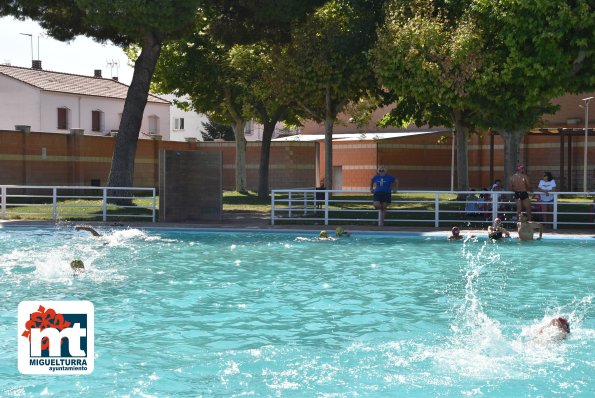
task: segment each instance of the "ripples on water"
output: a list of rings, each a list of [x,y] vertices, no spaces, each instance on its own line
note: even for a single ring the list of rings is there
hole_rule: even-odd
[[[177,396],[403,396],[591,396],[593,391],[594,324],[592,320],[595,253],[590,241],[564,240],[486,242],[483,238],[454,243],[436,238],[353,237],[327,242],[308,235],[236,233],[147,232],[135,229],[103,230],[100,239],[69,229],[0,229],[0,292],[2,299],[0,349],[5,358],[0,364],[0,396],[20,395]],[[89,300],[95,304],[96,370],[89,376],[51,378],[19,375],[16,366],[16,308],[22,299]],[[543,340],[536,331],[552,317],[560,315],[570,319],[572,333],[566,342]],[[74,277],[67,266],[73,258],[83,258],[87,272]]]

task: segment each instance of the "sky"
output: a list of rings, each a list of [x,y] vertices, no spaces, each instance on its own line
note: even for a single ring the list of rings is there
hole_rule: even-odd
[[[127,57],[119,47],[111,45],[103,45],[81,36],[68,43],[55,40],[44,35],[44,30],[35,22],[30,20],[20,21],[10,17],[2,17],[0,21],[0,63],[4,64],[9,63],[13,66],[25,67],[30,68],[32,64],[32,50],[34,59],[40,59],[42,63],[42,69],[46,70],[92,76],[95,69],[101,69],[103,77],[109,78],[117,76],[121,82],[129,84],[132,79],[133,69]]]

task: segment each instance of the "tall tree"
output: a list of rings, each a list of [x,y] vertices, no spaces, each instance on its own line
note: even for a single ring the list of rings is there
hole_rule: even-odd
[[[231,125],[235,136],[236,154],[235,189],[239,192],[247,192],[247,187],[245,161],[246,151],[245,126],[249,118],[244,110],[247,106],[246,99],[249,93],[245,92],[243,87],[236,82],[240,79],[240,71],[234,68],[231,61],[233,47],[219,41],[209,34],[207,21],[203,19],[193,32],[179,40],[173,41],[165,45],[156,70],[153,87],[157,92],[172,93],[179,97],[188,97],[191,108],[197,112],[207,114],[218,123],[226,123]]]
[[[18,18],[30,18],[39,22],[49,35],[59,40],[68,41],[79,35],[87,36],[99,42],[110,41],[119,46],[126,47],[132,44],[138,45],[141,50],[135,61],[134,72],[125,102],[113,156],[108,185],[113,186],[133,186],[133,178],[135,153],[144,110],[147,101],[150,83],[163,41],[180,34],[194,24],[196,12],[201,0],[176,1],[172,0],[157,0],[150,2],[144,2],[141,7],[138,2],[130,1],[95,0],[55,0],[50,2],[38,0],[11,0],[0,5],[0,15],[12,15]]]
[[[384,87],[390,90],[397,99],[395,107],[382,123],[389,124],[406,125],[410,123],[448,126],[455,128],[457,151],[457,189],[466,191],[469,187],[467,151],[468,134],[475,128],[471,117],[474,112],[470,92],[480,75],[479,70],[483,62],[481,37],[474,22],[464,14],[464,1],[452,2],[437,9],[431,0],[410,2],[399,0],[394,0],[388,4],[385,23],[379,30],[379,39],[371,54],[374,60],[374,69]]]
[[[259,169],[258,196],[263,199],[269,197],[269,174],[270,152],[272,138],[276,125],[281,121],[294,125],[299,123],[298,117],[300,110],[293,99],[283,94],[283,82],[288,72],[284,69],[282,64],[274,62],[275,55],[286,50],[281,44],[271,45],[264,42],[260,42],[249,45],[236,45],[231,53],[231,64],[238,73],[237,84],[241,86],[246,94],[245,100],[247,105],[244,110],[250,117],[263,125]]]
[[[549,101],[563,94],[585,92],[595,89],[595,48],[593,44],[595,37],[595,3],[590,0],[526,0],[521,2],[513,0],[503,0],[496,2],[488,0],[475,0],[470,10],[485,34],[485,44],[486,61],[476,98],[481,114],[480,121],[485,126],[493,127],[503,137],[505,145],[505,177],[507,181],[514,171],[514,167],[519,159],[520,142],[528,130],[534,126],[542,113],[555,111]]]
[[[164,42],[179,37],[193,27],[196,21],[207,18],[220,35],[233,42],[243,40],[252,41],[265,37],[274,38],[283,32],[287,32],[290,22],[303,17],[309,9],[319,4],[323,0],[261,0],[257,2],[244,0],[156,0],[148,2],[117,0],[7,0],[0,3],[0,16],[10,15],[20,19],[30,18],[39,22],[49,35],[59,40],[68,41],[79,35],[84,35],[102,43],[109,41],[124,48],[135,43],[141,50],[135,62],[134,73],[125,103],[108,181],[109,186],[133,186],[134,163],[137,141],[153,73]]]
[[[338,114],[351,102],[356,102],[377,88],[376,82],[368,64],[367,52],[375,41],[375,30],[381,15],[381,1],[347,0],[331,0],[311,14],[306,23],[295,26],[292,32],[292,40],[287,52],[280,61],[288,72],[286,80],[287,90],[296,101],[307,113],[307,117],[325,125],[325,186],[332,187],[332,139],[333,127]]]

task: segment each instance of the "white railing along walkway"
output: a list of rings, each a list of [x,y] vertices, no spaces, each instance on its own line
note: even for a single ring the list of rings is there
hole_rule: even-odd
[[[10,215],[25,219],[32,216],[42,217],[46,215],[54,221],[64,218],[90,217],[90,212],[77,214],[76,211],[65,214],[64,211],[79,208],[96,208],[97,217],[101,217],[102,221],[117,217],[149,219],[154,223],[156,219],[157,196],[155,188],[119,187],[61,186],[36,186],[14,185],[0,185],[0,220],[6,220]],[[128,205],[113,205],[109,202],[114,199],[127,200],[138,199],[138,196],[113,196],[122,194],[120,192],[130,192],[130,195],[139,194],[150,201],[150,205],[146,206]],[[146,209],[148,214],[141,214],[119,213],[119,211],[126,209]],[[86,203],[85,201],[101,200],[99,204]],[[27,208],[32,209],[29,211],[22,210]],[[76,204],[77,200],[84,201]]]
[[[463,223],[470,226],[474,224],[484,224],[498,217],[509,223],[516,221],[516,207],[512,191],[420,191],[406,190],[392,195],[392,202],[386,216],[385,225],[433,226],[438,227]],[[310,221],[321,222],[325,225],[344,223],[378,223],[380,213],[372,207],[372,196],[368,190],[318,190],[314,188],[298,189],[273,190],[271,201],[271,223],[290,221]],[[548,224],[555,230],[562,225],[569,225],[583,228],[592,226],[595,230],[594,216],[595,208],[595,192],[584,193],[570,192],[552,192],[553,202],[543,202],[531,199],[533,219]],[[456,199],[465,196],[465,201]]]

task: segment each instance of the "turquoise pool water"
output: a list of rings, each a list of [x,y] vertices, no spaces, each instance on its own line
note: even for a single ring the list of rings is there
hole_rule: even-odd
[[[448,243],[443,237],[355,236],[334,241],[319,241],[313,233],[268,233],[246,232],[212,233],[130,229],[114,230],[102,229],[101,239],[66,227],[53,229],[23,228],[0,228],[0,396],[189,397],[573,397],[595,397],[595,326],[593,300],[595,293],[595,239],[547,239],[531,242],[506,241],[494,244],[481,238]],[[85,376],[45,376],[21,375],[17,368],[17,306],[22,300],[89,300],[95,305],[95,371]],[[551,341],[536,332],[547,319],[558,314],[571,320],[571,334],[566,341]],[[84,275],[73,277],[67,265],[74,258],[82,258],[88,268]]]

